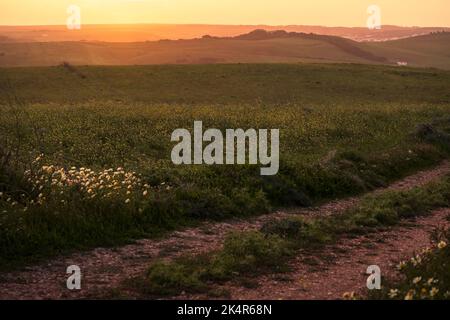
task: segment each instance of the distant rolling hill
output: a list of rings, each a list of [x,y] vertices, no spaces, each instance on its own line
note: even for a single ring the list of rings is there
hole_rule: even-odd
[[[77,65],[123,65],[236,63],[319,62],[334,62],[373,64],[395,64],[399,61],[407,62],[410,66],[450,69],[450,34],[445,32],[385,42],[358,42],[341,37],[297,32],[255,30],[249,33],[233,37],[220,37],[206,36],[197,39],[123,43],[71,41],[61,42],[19,42],[5,41],[0,44],[0,66],[41,66],[58,65],[65,61]]]
[[[445,69],[450,69],[450,32],[438,33],[392,41],[373,43],[362,45],[365,49],[370,51],[374,54],[388,57],[392,60],[399,61],[405,61],[412,66],[427,66]]]
[[[132,42],[155,41],[165,39],[173,40],[198,38],[207,35],[218,37],[232,37],[251,32],[256,29],[262,29],[270,31],[283,30],[288,32],[311,33],[343,37],[357,41],[384,41],[426,34],[439,31],[450,31],[450,28],[440,27],[406,27],[387,25],[383,25],[381,29],[370,30],[365,27],[338,27],[291,25],[278,26],[264,25],[217,25],[195,24],[139,24],[109,25],[92,25],[86,24],[79,30],[68,30],[66,26],[0,26],[0,42],[2,36],[7,37],[9,41],[26,42],[94,41],[117,42]]]

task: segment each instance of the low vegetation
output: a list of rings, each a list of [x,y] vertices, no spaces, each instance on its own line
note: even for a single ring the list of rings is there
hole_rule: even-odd
[[[152,266],[144,279],[135,280],[135,284],[143,293],[152,295],[179,294],[183,291],[188,292],[209,291],[213,282],[229,280],[237,281],[239,278],[271,272],[286,271],[288,260],[297,249],[317,249],[326,244],[332,243],[345,235],[372,232],[381,227],[388,227],[399,224],[402,220],[428,214],[434,209],[450,205],[450,175],[440,181],[431,183],[423,187],[418,187],[405,191],[388,191],[378,194],[364,197],[359,204],[343,213],[338,215],[308,219],[299,217],[277,220],[267,223],[257,232],[243,232],[236,234],[231,234],[225,241],[223,248],[219,251],[197,257],[183,257],[171,262],[159,262]],[[444,271],[440,268],[436,273]]]
[[[289,243],[277,236],[266,236],[259,232],[237,233],[229,234],[224,243],[223,249],[217,252],[192,257],[184,256],[171,263],[158,262],[149,269],[146,279],[136,279],[134,283],[142,292],[148,294],[165,295],[178,294],[184,291],[191,292],[201,292],[207,290],[209,281],[226,281],[244,275],[248,275],[255,271],[270,270],[284,270],[288,258],[293,252],[289,247]]]
[[[237,216],[245,217],[265,213],[274,208],[286,206],[307,206],[336,198],[363,193],[423,168],[436,164],[447,156],[449,128],[448,111],[448,72],[410,69],[408,78],[394,68],[360,66],[244,65],[215,66],[99,67],[71,67],[5,69],[0,74],[0,195],[0,268],[7,268],[64,252],[98,246],[122,244],[137,238],[154,236],[207,219],[219,220]],[[177,128],[189,128],[200,118],[207,128],[280,128],[280,173],[273,177],[260,177],[259,166],[174,166],[170,159],[170,134]]]

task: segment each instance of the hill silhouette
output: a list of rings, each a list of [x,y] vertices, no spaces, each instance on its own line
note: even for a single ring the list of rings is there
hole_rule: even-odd
[[[306,62],[339,63],[381,64],[396,65],[399,60],[410,66],[450,69],[450,32],[440,32],[404,39],[381,42],[359,42],[336,36],[278,30],[255,29],[248,33],[230,37],[218,37],[210,35],[188,40],[166,40],[124,43],[89,41],[41,42],[2,42],[0,48],[0,66],[47,66],[58,65],[64,62],[77,65],[135,65],[158,64],[199,64],[222,63],[289,63]]]
[[[280,38],[297,38],[315,40],[324,41],[351,55],[371,61],[380,62],[388,62],[388,58],[376,56],[372,53],[362,49],[359,47],[357,42],[347,39],[335,36],[320,35],[312,33],[308,34],[307,33],[289,32],[283,30],[267,31],[263,29],[258,29],[248,33],[234,37],[233,39],[246,40],[264,40]]]
[[[293,25],[272,26],[268,25],[227,25],[181,24],[148,24],[96,25],[83,24],[81,30],[68,30],[65,25],[57,26],[0,26],[0,36],[6,36],[15,42],[50,42],[75,41],[133,42],[154,41],[164,39],[174,40],[198,38],[206,34],[215,37],[232,37],[248,33],[256,29],[262,29],[270,31],[283,30],[288,32],[311,33],[342,37],[357,41],[385,41],[427,34],[438,31],[450,31],[450,28],[440,27],[404,27],[389,25],[383,25],[381,29],[370,30],[365,27],[336,27]]]

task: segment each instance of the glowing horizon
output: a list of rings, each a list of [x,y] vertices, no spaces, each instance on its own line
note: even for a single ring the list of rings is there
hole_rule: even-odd
[[[383,25],[413,26],[428,27],[450,27],[450,0],[411,0],[405,1],[395,0],[343,0],[339,1],[329,0],[302,1],[298,0],[246,0],[244,4],[242,0],[214,0],[101,0],[14,0],[0,0],[0,25],[18,26],[47,25],[65,25],[67,17],[67,7],[72,4],[78,5],[81,9],[82,15],[82,24],[202,24],[229,25],[306,25],[364,27],[368,16],[367,11],[368,6],[376,3],[381,9]]]

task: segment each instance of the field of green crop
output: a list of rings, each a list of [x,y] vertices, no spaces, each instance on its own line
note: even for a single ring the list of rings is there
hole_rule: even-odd
[[[450,72],[434,70],[353,65],[256,65],[237,64],[232,65],[101,67],[12,68],[0,70],[0,267],[9,267],[45,256],[101,245],[114,245],[142,237],[159,235],[166,231],[203,220],[262,214],[276,207],[309,205],[326,200],[364,192],[424,167],[435,164],[447,155],[448,119],[450,115]],[[204,128],[275,128],[280,129],[280,172],[276,177],[259,176],[259,165],[213,166],[174,166],[170,159],[172,131],[178,128],[192,129],[194,120],[202,120]],[[427,131],[419,125],[430,123]]]

